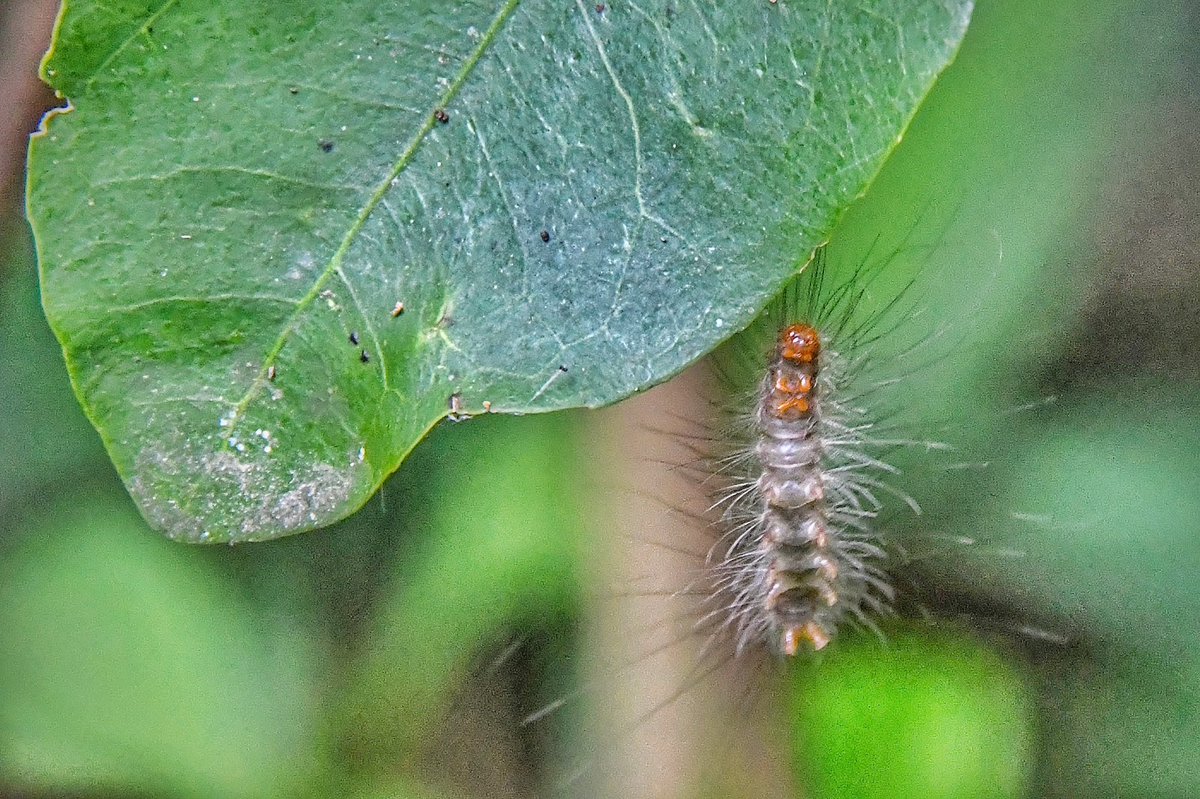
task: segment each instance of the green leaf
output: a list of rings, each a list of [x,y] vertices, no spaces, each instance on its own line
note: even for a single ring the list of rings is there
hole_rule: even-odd
[[[405,526],[412,540],[372,625],[371,643],[356,666],[346,709],[347,728],[358,754],[357,768],[379,768],[411,757],[415,746],[429,744],[427,739],[450,692],[465,677],[470,661],[530,624],[549,625],[571,613],[582,589],[576,569],[582,556],[583,527],[576,479],[580,473],[578,418],[555,414],[534,419],[481,418],[470,431],[462,426],[441,429],[402,469],[428,475]]]
[[[0,768],[7,783],[46,792],[180,797],[289,797],[321,771],[313,652],[292,627],[259,612],[214,570],[209,551],[174,546],[150,533],[126,505],[86,496],[71,499],[86,511],[57,507],[47,523],[5,549],[0,565],[0,751]]]
[[[76,390],[144,514],[168,535],[193,540],[259,540],[328,524],[360,506],[453,402],[465,411],[527,412],[609,403],[675,374],[750,320],[870,181],[963,34],[971,8],[967,0],[741,3],[627,2],[292,3],[286,14],[241,1],[81,2],[69,4],[43,71],[73,109],[49,118],[30,149],[29,213],[38,242],[47,314],[66,351]]]
[[[822,798],[954,799],[960,797],[999,799],[1025,796],[1033,754],[1032,698],[1019,677],[994,654],[964,641],[907,636],[891,642],[884,650],[877,641],[862,641],[833,653],[818,670],[808,667],[794,686],[791,708],[806,735],[794,742],[794,755],[809,783],[808,795]]]
[[[1002,574],[1013,594],[1073,622],[1087,662],[1062,669],[1046,681],[1046,739],[1056,742],[1042,776],[1047,784],[1040,795],[1183,796],[1195,794],[1200,760],[1194,737],[1200,721],[1200,599],[1195,587],[1200,523],[1200,431],[1196,410],[1200,405],[1195,387],[1166,387],[1159,378],[1118,382],[1117,387],[1059,412],[1040,434],[1026,441],[1021,458],[1007,465],[995,484],[994,518],[979,521],[1010,532],[1008,542],[1025,552],[1018,567]]]
[[[15,509],[27,503],[42,504],[55,483],[68,474],[73,487],[96,474],[112,479],[98,440],[72,397],[60,350],[41,313],[31,247],[24,228],[7,235],[0,235],[0,373],[5,377],[0,383],[0,442],[0,511],[9,519]]]

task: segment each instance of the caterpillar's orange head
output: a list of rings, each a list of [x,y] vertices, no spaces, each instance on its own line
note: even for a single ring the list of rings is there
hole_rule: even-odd
[[[779,357],[794,364],[811,363],[817,359],[820,351],[820,335],[816,329],[806,324],[794,324],[785,328],[780,334],[778,346]]]

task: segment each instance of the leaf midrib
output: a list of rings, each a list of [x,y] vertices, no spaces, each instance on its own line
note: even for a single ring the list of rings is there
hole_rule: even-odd
[[[269,371],[309,306],[318,298],[325,285],[338,273],[347,253],[361,230],[392,187],[393,182],[412,161],[424,140],[437,123],[434,111],[449,105],[471,76],[475,68],[522,0],[507,0],[449,86],[426,115],[424,121],[400,156],[361,209],[325,268],[307,292],[297,303],[295,310],[288,318],[275,342],[264,358],[256,376],[246,392],[236,404],[224,432],[229,435],[237,428],[250,404],[260,395],[268,381]]]

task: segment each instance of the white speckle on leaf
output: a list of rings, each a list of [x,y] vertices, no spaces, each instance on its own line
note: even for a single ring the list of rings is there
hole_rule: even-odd
[[[199,542],[214,540],[258,540],[306,529],[334,519],[343,514],[356,489],[368,481],[360,460],[349,452],[343,464],[298,462],[290,467],[266,456],[270,452],[245,452],[245,447],[210,451],[208,443],[177,439],[160,442],[140,452],[137,459],[129,491],[152,524],[173,538]],[[271,436],[270,431],[260,430],[254,434],[265,440]]]
[[[341,306],[337,302],[335,293],[331,290],[326,289],[319,294],[320,298],[324,299],[329,309],[335,311],[341,310]]]
[[[274,449],[277,442],[272,436],[269,430],[260,429],[255,430],[255,435],[263,440],[264,444],[262,451],[267,454],[271,453]]]

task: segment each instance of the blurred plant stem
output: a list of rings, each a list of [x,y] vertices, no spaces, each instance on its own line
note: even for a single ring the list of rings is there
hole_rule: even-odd
[[[702,604],[705,559],[714,537],[702,519],[710,502],[693,469],[705,446],[699,439],[714,412],[711,375],[703,363],[658,388],[592,416],[589,430],[596,473],[589,576],[592,582],[586,647],[588,699],[601,726],[589,795],[681,799],[685,797],[724,795],[752,798],[791,795],[781,753],[771,751],[771,744],[786,745],[786,737],[768,727],[774,713],[761,714],[753,701],[754,678],[738,671],[747,664],[728,662],[727,642],[695,628],[712,606]]]

